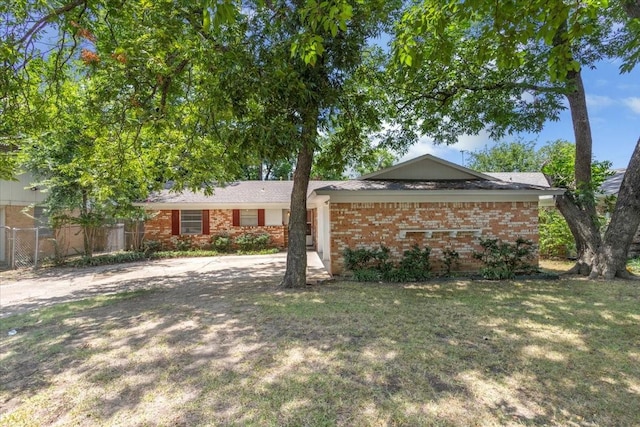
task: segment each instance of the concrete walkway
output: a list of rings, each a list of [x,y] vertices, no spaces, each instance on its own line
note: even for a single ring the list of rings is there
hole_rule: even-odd
[[[243,283],[254,282],[277,285],[283,276],[286,265],[286,252],[266,255],[228,256],[168,259],[84,268],[50,268],[38,270],[20,270],[0,273],[0,318],[9,315],[58,303],[76,300],[98,295],[162,286],[174,286],[183,281],[198,279],[213,283],[242,286]],[[310,251],[307,254],[307,283],[316,284],[331,278],[316,252]]]

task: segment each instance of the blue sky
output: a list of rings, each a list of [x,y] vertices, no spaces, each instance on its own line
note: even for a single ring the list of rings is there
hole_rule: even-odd
[[[593,155],[598,160],[610,160],[613,164],[613,168],[625,168],[629,160],[640,134],[640,66],[631,73],[621,75],[618,70],[619,62],[599,62],[595,70],[583,69],[583,78],[586,92],[593,139]],[[462,164],[462,150],[471,151],[482,149],[486,146],[490,147],[496,142],[489,139],[487,135],[463,136],[457,144],[451,146],[435,145],[430,141],[425,139],[412,147],[402,160],[413,158],[420,155],[429,153],[455,163]],[[539,147],[558,138],[574,142],[573,129],[569,111],[565,110],[561,114],[559,122],[547,122],[543,131],[538,134],[518,134],[526,141],[535,141]],[[509,142],[516,138],[506,136],[503,140]]]

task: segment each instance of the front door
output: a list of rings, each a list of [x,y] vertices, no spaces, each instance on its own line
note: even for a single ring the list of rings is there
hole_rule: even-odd
[[[306,245],[309,246],[313,246],[313,214],[312,210],[308,210],[307,212],[306,233]]]

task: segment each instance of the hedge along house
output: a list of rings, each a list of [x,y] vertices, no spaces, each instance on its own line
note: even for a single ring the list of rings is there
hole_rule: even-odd
[[[472,254],[480,249],[481,238],[495,238],[512,243],[519,237],[538,242],[538,208],[542,205],[553,205],[553,195],[563,194],[562,190],[517,181],[535,181],[542,185],[539,174],[501,174],[495,176],[479,173],[428,154],[353,180],[321,187],[313,191],[310,197],[310,205],[315,206],[318,214],[318,251],[332,274],[343,274],[343,253],[346,248],[377,248],[381,245],[388,247],[393,258],[399,260],[405,251],[416,245],[432,248],[432,263],[435,269],[442,268],[443,249],[453,249],[459,253],[459,270],[470,271],[478,270],[480,265]]]
[[[563,190],[549,188],[541,174],[482,174],[430,155],[426,155],[350,181],[310,181],[308,193],[307,245],[318,252],[331,274],[343,274],[343,253],[345,249],[389,247],[393,257],[398,259],[415,244],[432,248],[433,265],[436,269],[443,250],[449,248],[460,253],[460,270],[477,270],[479,265],[472,255],[480,246],[480,238],[495,238],[513,242],[518,236],[538,242],[538,207],[542,205],[553,206],[553,195],[561,194]],[[140,205],[157,214],[145,224],[145,239],[159,241],[166,247],[174,247],[179,240],[187,239],[195,245],[207,245],[213,235],[224,233],[234,237],[249,232],[264,232],[270,234],[274,246],[286,249],[288,216],[292,181],[241,181],[217,188],[210,197],[201,192],[171,192],[170,188],[157,193]]]

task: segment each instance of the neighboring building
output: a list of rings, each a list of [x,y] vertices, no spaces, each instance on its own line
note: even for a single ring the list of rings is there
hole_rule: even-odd
[[[0,180],[0,265],[31,266],[38,260],[48,257],[53,257],[57,254],[62,256],[83,253],[83,235],[80,227],[73,225],[67,225],[58,230],[53,230],[49,225],[49,221],[46,211],[42,205],[47,197],[46,191],[33,185],[34,178],[26,172],[17,176],[17,181],[8,181]]]
[[[602,199],[606,198],[617,197],[626,171],[626,169],[615,169],[614,173],[611,177],[607,178],[600,188],[602,192]],[[640,257],[640,226],[633,239],[629,249],[628,256],[630,258]]]
[[[472,255],[479,247],[479,238],[497,238],[511,242],[520,236],[538,242],[538,206],[552,204],[552,197],[564,191],[544,186],[505,180],[468,169],[430,155],[426,155],[353,180],[334,182],[312,181],[309,186],[307,203],[308,215],[308,245],[318,252],[332,274],[341,274],[343,270],[342,252],[347,248],[376,248],[382,245],[390,248],[392,256],[398,258],[414,244],[431,247],[434,260],[438,258],[444,248],[453,248],[460,254],[460,268],[466,270],[477,270],[479,265]],[[226,233],[235,236],[248,231],[268,232],[277,247],[287,247],[287,225],[292,181],[243,181],[216,188],[212,196],[192,192],[172,193],[169,189],[159,192],[140,205],[158,214],[146,224],[145,239],[161,241],[165,246],[172,246],[181,238],[188,238],[205,245],[215,233]]]
[[[13,229],[28,230],[33,235],[31,244],[35,247],[35,233],[33,233],[34,228],[41,224],[42,221],[46,222],[46,218],[43,214],[43,210],[39,207],[35,209],[33,208],[45,200],[46,196],[41,190],[36,187],[31,186],[32,178],[29,174],[22,174],[17,177],[17,181],[0,181],[0,263],[5,264],[10,261],[11,253],[11,240],[13,237]],[[42,228],[43,234],[40,239],[42,241],[50,236],[50,229]]]

